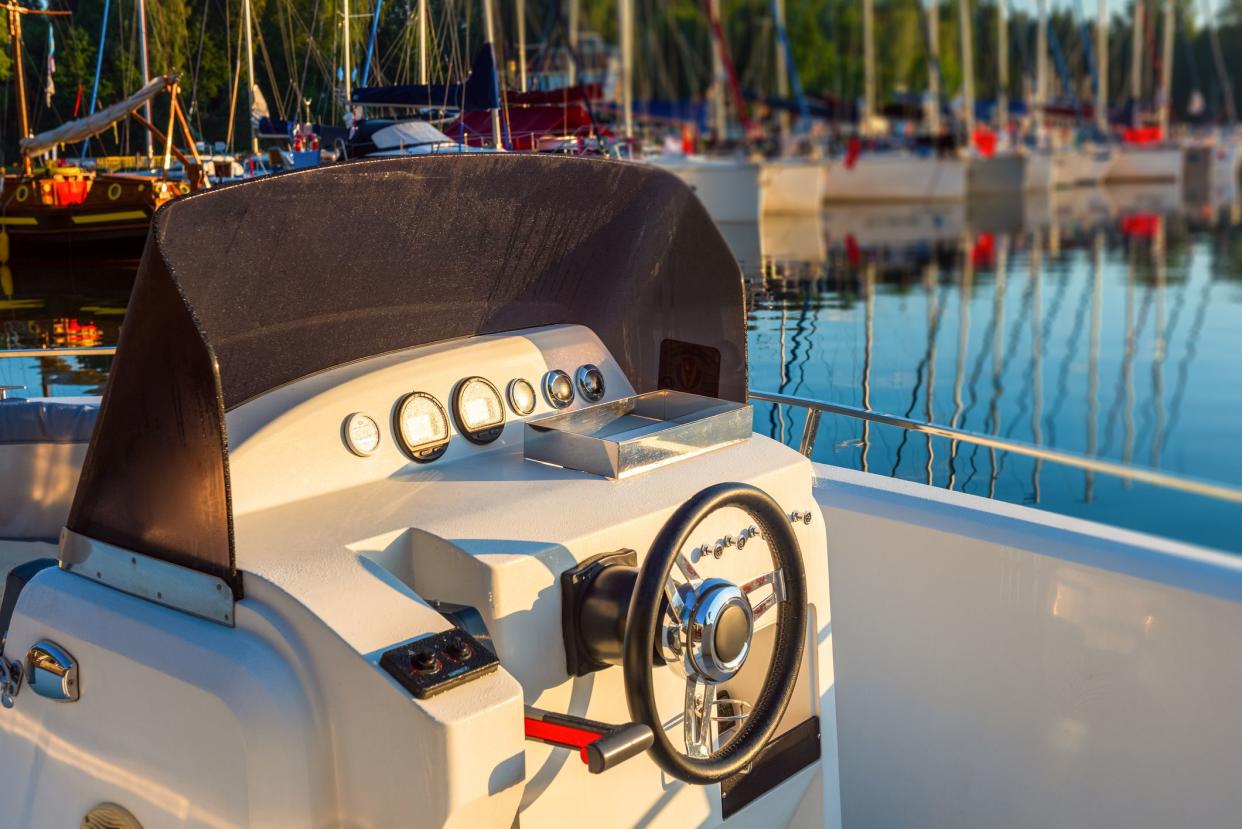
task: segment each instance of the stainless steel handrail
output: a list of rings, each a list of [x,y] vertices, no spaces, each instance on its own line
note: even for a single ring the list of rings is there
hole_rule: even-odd
[[[1242,489],[1221,483],[1166,473],[1151,468],[1120,463],[1011,440],[868,410],[852,406],[764,391],[749,390],[750,399],[808,409],[808,414],[800,442],[800,452],[809,458],[814,447],[821,413],[841,415],[970,444],[983,446],[1077,468],[1242,504]]]
[[[72,356],[110,356],[115,355],[117,348],[113,346],[101,346],[97,347],[36,348],[5,350],[0,348],[0,359],[25,358],[46,358]]]

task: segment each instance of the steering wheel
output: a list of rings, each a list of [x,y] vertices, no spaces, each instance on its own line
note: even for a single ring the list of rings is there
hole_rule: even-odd
[[[805,642],[807,604],[805,578],[799,547],[788,517],[771,497],[758,488],[738,483],[722,483],[700,491],[674,513],[657,536],[639,571],[626,621],[623,658],[624,685],[632,720],[650,726],[655,738],[649,752],[658,765],[673,776],[696,785],[717,782],[747,768],[771,739],[793,693]],[[731,506],[748,513],[771,552],[775,569],[740,586],[721,579],[701,577],[687,556],[680,552],[699,525],[714,512]],[[774,648],[762,687],[746,717],[717,715],[716,687],[736,675],[748,656],[756,620],[778,607]],[[686,679],[684,726],[686,752],[675,747],[665,731],[656,703],[652,673],[658,655]],[[728,741],[714,749],[713,723],[719,720],[740,721]],[[768,585],[772,589],[765,599],[752,603],[751,594]],[[672,579],[674,566],[681,572],[682,582]]]

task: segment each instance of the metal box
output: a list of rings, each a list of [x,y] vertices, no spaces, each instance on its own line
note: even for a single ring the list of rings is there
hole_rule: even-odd
[[[587,472],[612,479],[629,477],[664,465],[749,439],[753,430],[751,405],[667,390],[660,390],[601,404],[571,412],[556,414],[526,422],[524,436],[524,454],[527,459]]]

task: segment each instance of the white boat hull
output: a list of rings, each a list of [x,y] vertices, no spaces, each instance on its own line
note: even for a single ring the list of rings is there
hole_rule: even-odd
[[[1087,144],[1068,148],[1054,154],[1052,182],[1054,187],[1061,188],[1084,186],[1098,186],[1104,179],[1113,163],[1113,152],[1109,147]]]
[[[870,202],[945,201],[963,199],[966,192],[965,162],[961,158],[925,156],[901,153],[864,153],[849,167],[839,160],[828,164],[823,175],[824,201],[829,203]]]
[[[1182,179],[1184,163],[1184,152],[1179,146],[1147,146],[1125,145],[1116,150],[1114,161],[1106,177],[1107,182],[1177,182]]]
[[[761,213],[760,182],[760,165],[744,159],[719,159],[696,156],[656,156],[647,162],[673,173],[690,187],[716,222],[758,223]]]
[[[762,206],[763,212],[769,214],[796,214],[817,213],[821,206],[823,197],[823,163],[805,159],[776,159],[762,162],[760,175]]]
[[[1059,153],[1045,149],[1037,149],[1024,153],[1023,188],[1026,192],[1046,191],[1052,187],[1054,158]]]

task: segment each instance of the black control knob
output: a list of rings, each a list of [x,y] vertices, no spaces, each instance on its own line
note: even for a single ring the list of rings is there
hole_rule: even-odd
[[[445,653],[454,660],[460,662],[465,662],[473,655],[473,651],[471,647],[463,641],[455,640],[448,643],[445,647]]]
[[[411,663],[414,670],[430,673],[435,672],[439,666],[438,659],[433,651],[425,649],[419,649],[411,652]]]

